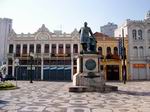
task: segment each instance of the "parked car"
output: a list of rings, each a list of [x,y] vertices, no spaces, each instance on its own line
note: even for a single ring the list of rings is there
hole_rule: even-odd
[[[16,78],[14,76],[10,75],[6,75],[4,79],[6,80],[4,81],[11,80],[16,80]]]

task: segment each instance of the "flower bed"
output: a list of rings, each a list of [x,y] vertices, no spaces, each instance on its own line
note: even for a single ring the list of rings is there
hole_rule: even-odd
[[[16,86],[9,82],[1,82],[0,85],[0,90],[7,90],[16,89]]]

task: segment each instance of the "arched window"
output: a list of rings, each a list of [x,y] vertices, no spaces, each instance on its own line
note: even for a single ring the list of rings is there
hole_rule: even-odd
[[[58,51],[59,54],[63,54],[63,44],[59,44]]]
[[[21,46],[22,45],[18,44],[16,46],[16,56],[20,57],[18,56],[20,56]]]
[[[9,53],[13,53],[13,46],[14,48],[13,44],[10,44],[9,47]]]
[[[132,30],[132,36],[135,41],[137,38],[136,34],[136,30],[134,30],[136,29]]]
[[[56,53],[56,44],[52,44],[51,51],[52,55],[55,55]]]
[[[66,44],[66,54],[71,55],[71,45],[70,44]]]
[[[98,54],[101,55],[102,55],[102,47],[98,47]]]
[[[73,53],[78,53],[78,44],[74,44],[73,47]]]
[[[148,31],[148,39],[150,42],[150,28]]]
[[[114,47],[114,55],[118,55],[118,48],[116,47]]]
[[[148,52],[148,56],[150,56],[150,47],[149,45]]]
[[[139,57],[141,57],[141,59],[144,55],[144,50],[143,46],[140,46],[139,49]]]
[[[41,53],[41,46],[42,45],[38,44],[36,46],[36,53]]]
[[[139,40],[142,40],[143,39],[142,34],[142,30],[138,30],[138,36]]]
[[[136,57],[138,56],[138,50],[137,46],[134,46],[133,49],[133,56]]]
[[[111,48],[109,47],[107,47],[107,54],[106,59],[112,59],[112,57]]]
[[[44,53],[49,53],[49,44],[45,44],[44,47]]]
[[[25,54],[27,54],[27,44],[23,44],[23,49],[22,53]]]

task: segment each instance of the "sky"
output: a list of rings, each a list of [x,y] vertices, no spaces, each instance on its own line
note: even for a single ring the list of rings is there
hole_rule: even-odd
[[[102,26],[108,23],[108,22],[112,22],[118,25],[121,25],[126,19],[137,20],[143,20],[145,15],[148,10],[150,10],[150,0],[0,0],[0,18],[9,18],[13,19],[13,29],[14,29],[16,33],[29,33],[27,32],[33,33],[37,31],[42,25],[43,24],[52,32],[55,30],[62,30],[63,32],[70,33],[76,28],[78,30],[82,27],[84,22],[88,22],[88,26],[91,27],[92,31],[95,32],[99,32],[100,30],[100,26]]]

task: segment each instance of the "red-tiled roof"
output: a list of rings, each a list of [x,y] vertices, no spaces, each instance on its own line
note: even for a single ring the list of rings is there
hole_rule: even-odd
[[[118,39],[114,37],[109,37],[109,36],[99,32],[95,32],[94,35],[97,41],[98,40],[104,40],[113,41],[117,41]]]

